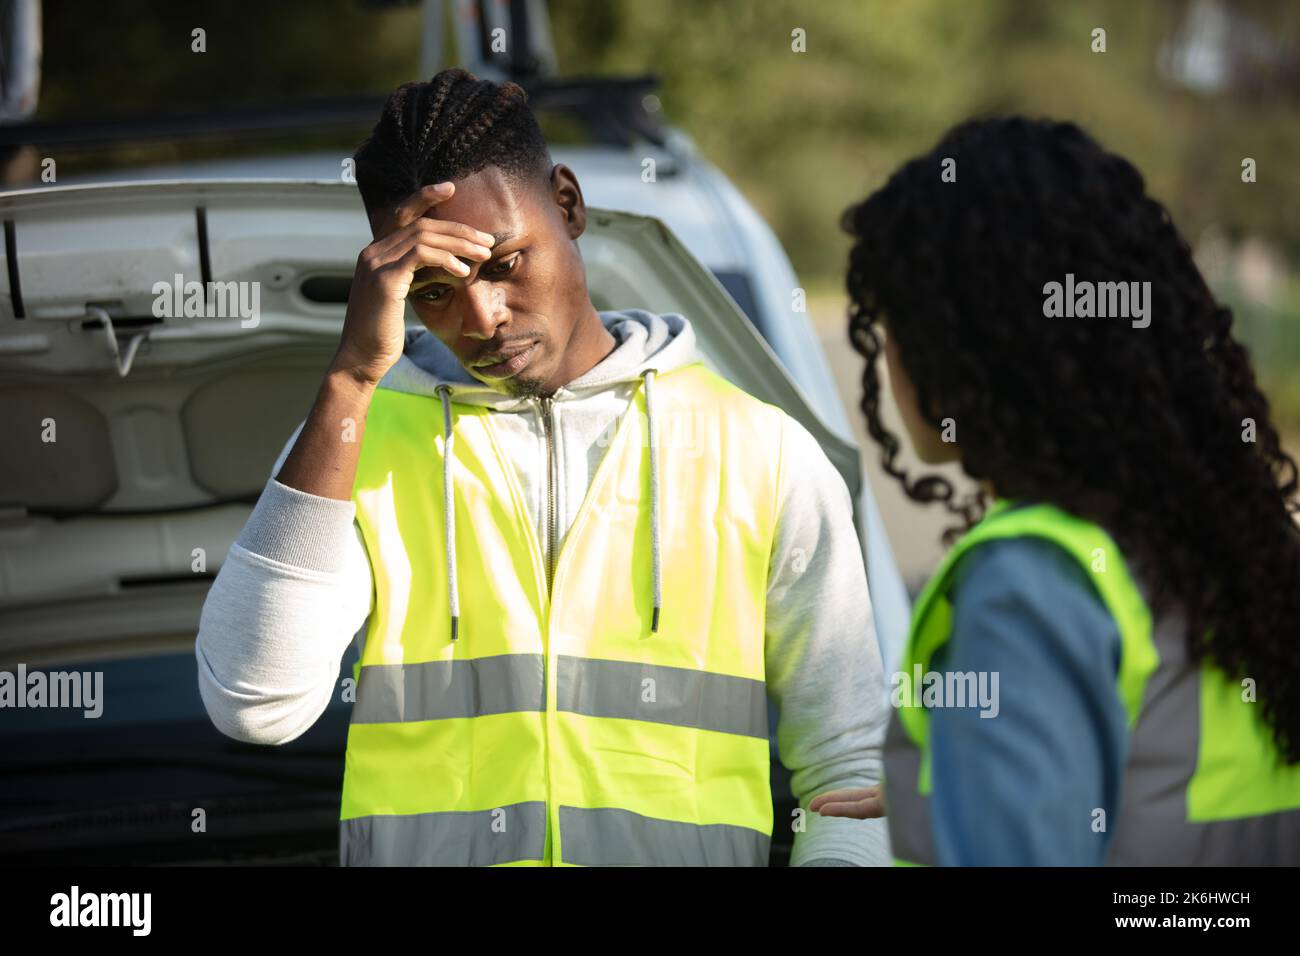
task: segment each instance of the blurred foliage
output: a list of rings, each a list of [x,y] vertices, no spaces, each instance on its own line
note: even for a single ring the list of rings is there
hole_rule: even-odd
[[[1030,0],[852,0],[848,2],[667,0],[623,3],[551,0],[559,60],[568,71],[602,73],[656,71],[663,76],[662,102],[668,119],[689,131],[709,158],[727,172],[776,227],[802,276],[836,279],[846,244],[836,239],[839,209],[882,183],[894,166],[931,146],[949,126],[970,116],[1014,113],[1074,120],[1143,170],[1153,193],[1167,203],[1189,239],[1213,222],[1232,235],[1250,232],[1287,245],[1292,256],[1300,255],[1300,193],[1294,159],[1300,155],[1300,76],[1290,76],[1291,85],[1210,97],[1175,86],[1157,74],[1158,53],[1186,16],[1190,3],[1119,0],[1041,3]],[[1300,4],[1231,3],[1293,44],[1300,31]],[[1248,187],[1240,181],[1241,159],[1256,158],[1260,181]],[[1091,30],[1107,30],[1107,52],[1091,52]],[[806,53],[791,52],[791,31],[806,31]]]
[[[418,64],[420,15],[417,3],[381,5],[345,0],[312,0],[308,2],[273,2],[258,0],[177,3],[166,0],[56,0],[44,4],[44,44],[39,117],[107,118],[151,112],[191,112],[198,108],[271,103],[369,91],[384,92],[412,78]],[[191,30],[205,30],[206,52],[192,52]]]
[[[418,2],[377,3],[354,0],[317,0],[290,2],[235,0],[176,3],[165,0],[57,0],[44,4],[44,46],[38,119],[109,120],[116,117],[191,115],[207,111],[281,104],[370,92],[380,99],[401,83],[418,77],[421,15]],[[231,157],[272,152],[310,152],[333,148],[348,156],[368,131],[373,121],[353,130],[307,134],[295,131],[238,141],[212,139],[141,143],[91,151],[69,148],[58,151],[60,171]],[[205,52],[192,51],[192,30],[205,30]]]

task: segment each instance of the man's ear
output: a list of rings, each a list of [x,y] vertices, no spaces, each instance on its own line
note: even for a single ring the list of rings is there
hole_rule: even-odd
[[[587,219],[585,202],[576,176],[570,168],[563,164],[556,164],[552,169],[550,179],[553,200],[559,208],[564,219],[569,237],[575,241],[584,233]]]

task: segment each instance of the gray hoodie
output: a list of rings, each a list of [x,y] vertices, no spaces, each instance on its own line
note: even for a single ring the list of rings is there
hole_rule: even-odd
[[[295,739],[316,722],[335,692],[341,661],[351,641],[362,642],[373,599],[372,573],[352,502],[319,497],[282,484],[275,479],[302,425],[288,441],[250,518],[227,556],[204,604],[196,647],[201,697],[217,729],[238,740],[275,745]],[[848,489],[815,440],[796,420],[784,415],[781,440],[784,483],[767,590],[766,687],[779,712],[777,740],[781,762],[792,772],[792,789],[803,809],[814,795],[830,789],[867,786],[880,781],[880,749],[888,715],[880,655]],[[692,326],[680,315],[630,310],[600,314],[617,343],[610,356],[554,394],[557,544],[561,548],[592,477],[647,368],[666,372],[698,360]],[[382,388],[430,396],[446,385],[456,401],[490,407],[505,455],[512,461],[544,549],[547,449],[538,400],[516,398],[478,383],[433,335],[422,329],[408,333],[404,354],[381,382]],[[804,811],[793,820],[774,823],[795,829],[793,864],[885,865],[890,861],[885,822],[827,818]]]

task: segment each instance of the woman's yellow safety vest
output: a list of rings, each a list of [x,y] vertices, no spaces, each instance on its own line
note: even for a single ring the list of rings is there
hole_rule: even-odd
[[[343,865],[659,865],[767,865],[772,821],[764,656],[766,589],[777,515],[782,414],[697,363],[656,377],[648,422],[646,381],[621,420],[555,563],[551,588],[528,508],[487,409],[384,389],[377,390],[367,420],[353,496],[376,583],[348,735],[341,813],[340,854]],[[446,547],[443,410],[451,424],[452,547]],[[651,448],[657,451],[652,495]],[[663,614],[651,630],[656,602]]]
[[[1300,765],[1285,766],[1250,690],[1211,664],[1198,665],[1187,658],[1184,622],[1173,614],[1155,622],[1115,543],[1102,528],[1049,505],[1016,506],[1002,499],[956,543],[918,598],[900,670],[904,680],[928,672],[931,660],[950,637],[952,618],[951,590],[956,562],[973,547],[998,538],[1036,536],[1056,543],[1084,568],[1121,634],[1121,657],[1115,688],[1127,714],[1129,747],[1115,820],[1096,814],[1078,822],[1100,835],[1107,825],[1114,830],[1105,862],[1120,865],[1300,864]],[[928,715],[916,692],[892,713],[885,744],[886,809],[896,865],[938,863],[930,818],[931,777]]]

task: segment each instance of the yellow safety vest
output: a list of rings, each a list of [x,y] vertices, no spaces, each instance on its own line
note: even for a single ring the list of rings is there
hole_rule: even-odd
[[[766,865],[772,825],[764,656],[766,588],[778,506],[781,410],[759,401],[697,363],[645,381],[619,424],[557,558],[549,594],[541,547],[513,468],[502,453],[491,410],[379,388],[369,413],[352,497],[376,582],[347,742],[339,853],[343,865]],[[444,412],[451,423],[453,542],[445,547]],[[662,616],[651,630],[656,588],[651,532],[662,575]],[[453,596],[458,599],[458,633],[452,638]],[[649,450],[657,444],[653,491]]]
[[[900,676],[914,684],[914,674],[929,672],[931,660],[950,637],[953,611],[950,594],[957,562],[968,551],[992,539],[1032,536],[1055,542],[1086,570],[1121,636],[1121,660],[1116,677],[1116,693],[1127,714],[1129,744],[1115,820],[1095,816],[1078,820],[1078,826],[1112,834],[1105,861],[1109,865],[1184,865],[1300,864],[1300,765],[1285,765],[1256,704],[1239,684],[1210,662],[1196,664],[1187,654],[1184,628],[1174,616],[1155,622],[1116,544],[1100,526],[1048,505],[1023,505],[1001,500],[955,544],[917,600]],[[938,863],[930,816],[931,771],[928,715],[916,687],[907,705],[893,710],[884,748],[886,808],[896,865]]]

